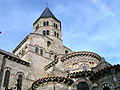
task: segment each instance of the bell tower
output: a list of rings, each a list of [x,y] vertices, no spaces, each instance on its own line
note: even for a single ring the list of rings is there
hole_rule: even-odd
[[[31,63],[31,67],[33,68],[32,73],[33,71],[33,76],[34,78],[38,78],[43,76],[45,75],[44,68],[46,65],[57,59],[60,55],[65,54],[66,54],[66,51],[69,52],[69,53],[73,51],[63,45],[62,43],[61,34],[61,23],[53,14],[47,6],[46,8],[40,16],[33,24],[33,33],[31,33],[25,37],[23,41],[13,50],[13,53],[19,57],[20,58]],[[41,72],[38,72],[39,71]]]
[[[55,39],[60,39],[61,41],[61,23],[53,14],[47,6],[46,8],[38,19],[33,23],[34,33],[36,33],[41,34],[50,38],[54,40]]]

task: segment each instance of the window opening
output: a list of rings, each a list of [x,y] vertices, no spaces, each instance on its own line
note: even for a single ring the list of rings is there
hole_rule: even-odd
[[[57,32],[57,38],[59,38],[59,34]]]
[[[43,32],[44,37],[46,34],[45,33],[45,29]]]
[[[22,90],[22,75],[20,75],[22,74],[18,75],[17,84],[17,88],[18,90]]]
[[[65,54],[68,54],[68,51],[66,49]]]
[[[55,28],[55,24],[54,22],[54,26]]]
[[[104,87],[103,90],[110,90],[110,88],[108,87]]]
[[[46,23],[48,27],[49,23],[49,22],[47,21]]]
[[[47,34],[48,36],[50,32],[48,31],[50,30],[47,30]]]
[[[38,47],[35,47],[35,53],[38,54],[38,49],[39,51]]]
[[[87,71],[87,66],[83,66],[83,71]]]
[[[47,47],[48,47],[52,44],[51,43],[49,40],[47,43]]]
[[[55,61],[57,59],[57,55],[55,55],[54,58]]]
[[[39,27],[39,23],[36,27],[36,31]]]
[[[77,90],[90,90],[89,87],[89,85],[85,82],[80,82],[77,86]]]
[[[6,70],[5,75],[3,87],[8,88],[10,75],[10,70]]]
[[[43,49],[40,49],[40,55],[43,56]]]
[[[58,28],[58,25],[56,23],[56,28]]]
[[[54,32],[54,36],[56,36],[56,32]]]
[[[46,26],[45,23],[46,22],[43,22],[43,26]]]

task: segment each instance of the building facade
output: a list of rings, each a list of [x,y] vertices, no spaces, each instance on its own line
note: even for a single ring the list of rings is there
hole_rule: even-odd
[[[43,12],[39,18],[33,23],[33,33],[31,33],[25,37],[19,45],[14,49],[12,54],[3,50],[0,50],[0,68],[1,66],[0,73],[0,90],[83,90],[120,90],[120,65],[115,65],[113,66],[107,62],[104,58],[93,52],[84,51],[78,52],[73,52],[73,51],[62,44],[61,31],[61,23],[53,14],[48,7],[43,11]]]

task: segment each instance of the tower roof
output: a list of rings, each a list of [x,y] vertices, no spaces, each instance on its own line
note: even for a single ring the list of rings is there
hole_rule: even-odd
[[[53,14],[48,7],[43,11],[43,12],[40,17],[40,18],[45,17],[51,17],[56,18]]]
[[[49,8],[47,6],[46,8],[41,15],[33,24],[34,25],[40,18],[44,18],[51,17],[55,19],[56,20],[61,23],[53,14]]]

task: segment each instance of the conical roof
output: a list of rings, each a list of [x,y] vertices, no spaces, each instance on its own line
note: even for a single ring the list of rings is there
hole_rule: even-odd
[[[47,6],[46,8],[41,15],[33,24],[34,25],[40,18],[44,18],[51,17],[55,19],[56,20],[61,23],[53,14],[49,8]]]
[[[48,7],[43,11],[43,12],[40,17],[40,18],[45,17],[51,17],[56,18],[53,14]]]

